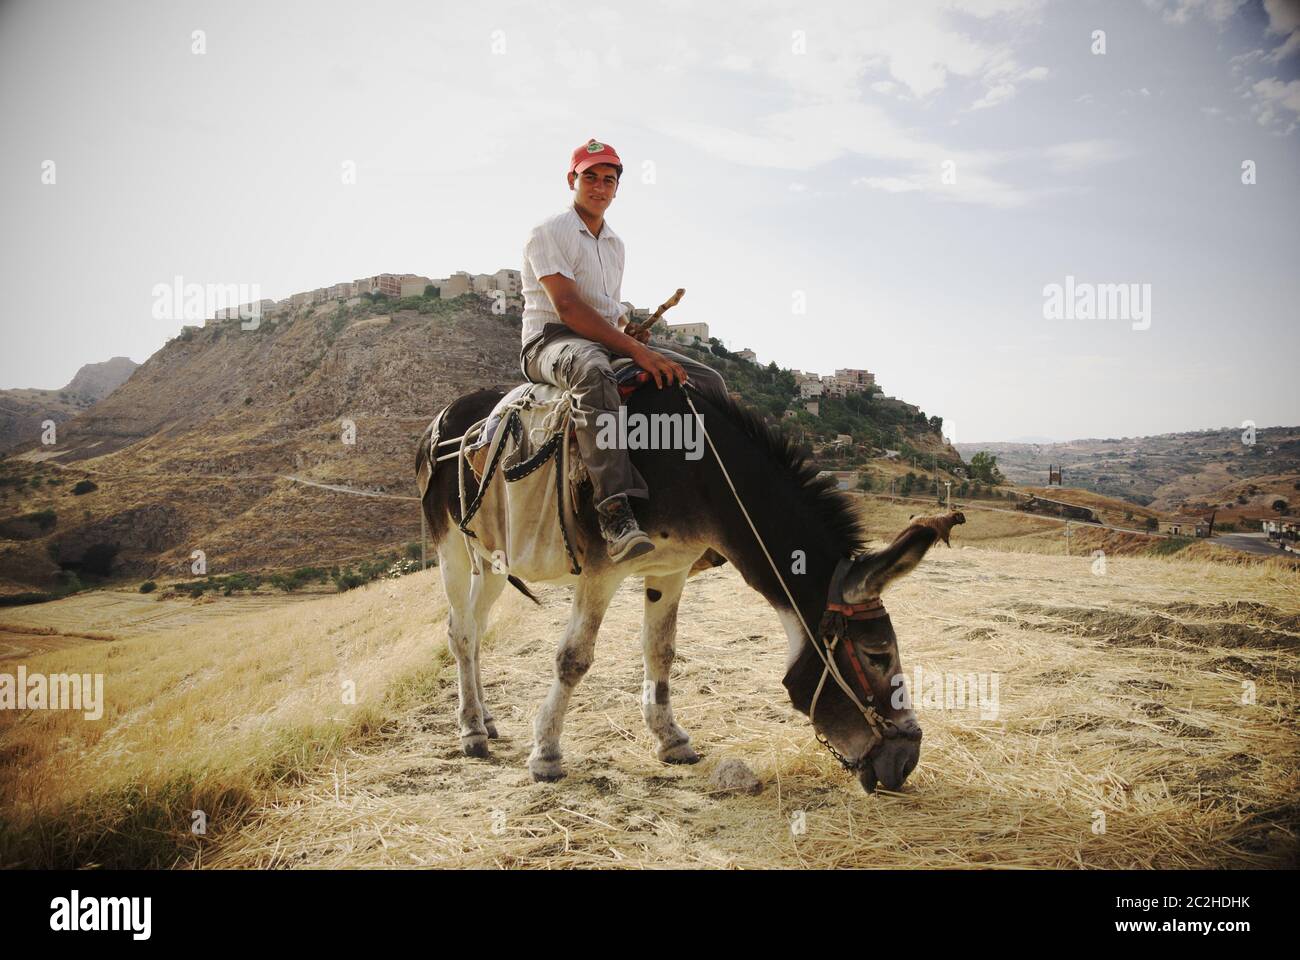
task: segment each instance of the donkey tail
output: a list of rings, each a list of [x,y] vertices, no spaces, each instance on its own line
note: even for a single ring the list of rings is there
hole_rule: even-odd
[[[450,526],[450,518],[443,484],[435,482],[438,465],[435,451],[439,439],[441,424],[450,405],[441,409],[423,433],[417,448],[415,467],[417,485],[422,509],[432,543],[436,546],[444,539]]]
[[[527,585],[515,576],[511,574],[508,578],[509,583],[513,586],[531,601],[540,606],[541,602],[531,591]]]

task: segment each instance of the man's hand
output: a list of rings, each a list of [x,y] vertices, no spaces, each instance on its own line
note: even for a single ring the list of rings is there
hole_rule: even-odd
[[[688,380],[686,370],[679,364],[653,350],[642,348],[632,355],[634,362],[649,373],[654,379],[658,388],[662,389],[664,385],[672,386],[675,382],[684,384]]]

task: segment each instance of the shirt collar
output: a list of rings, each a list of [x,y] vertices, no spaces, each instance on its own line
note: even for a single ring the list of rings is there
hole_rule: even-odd
[[[601,233],[599,238],[593,236],[583,220],[578,214],[574,207],[570,204],[568,211],[572,223],[576,226],[579,231],[591,236],[595,239],[602,240],[607,238],[612,239],[621,239],[613,230],[607,219],[603,223]]]

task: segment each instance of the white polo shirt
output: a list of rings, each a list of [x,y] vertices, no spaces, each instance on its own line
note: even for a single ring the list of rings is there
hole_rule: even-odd
[[[623,240],[612,230],[607,220],[603,222],[599,238],[593,235],[571,204],[565,211],[544,221],[532,230],[525,246],[522,274],[522,294],[524,301],[522,320],[522,343],[525,348],[531,340],[541,335],[547,323],[563,324],[546,292],[538,278],[558,273],[572,279],[584,301],[616,328],[626,308],[619,302],[625,255]]]

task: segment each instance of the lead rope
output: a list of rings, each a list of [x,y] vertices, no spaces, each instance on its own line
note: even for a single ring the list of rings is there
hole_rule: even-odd
[[[812,702],[810,712],[810,723],[828,672],[862,714],[877,737],[883,739],[878,729],[882,719],[874,709],[863,705],[843,678],[833,656],[834,646],[829,647],[832,653],[829,658],[819,647],[788,587],[742,501],[704,424],[702,416],[698,413],[686,387],[682,384],[683,393],[738,505],[793,609],[811,645],[823,662],[824,670]],[[818,739],[828,746],[842,763],[848,765],[844,758],[819,735]]]

